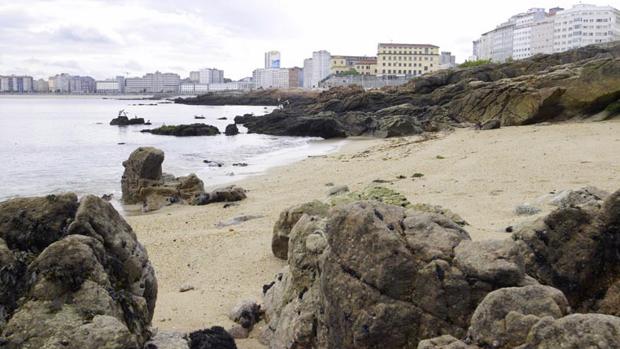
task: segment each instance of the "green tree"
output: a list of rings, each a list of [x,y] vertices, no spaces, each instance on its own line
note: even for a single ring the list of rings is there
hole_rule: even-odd
[[[490,59],[477,59],[479,60],[475,60],[471,61],[467,60],[463,63],[458,66],[462,68],[474,67],[488,64],[492,63]]]

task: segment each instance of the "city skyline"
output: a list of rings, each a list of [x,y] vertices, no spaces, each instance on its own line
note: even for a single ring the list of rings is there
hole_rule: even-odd
[[[251,75],[253,70],[264,65],[264,52],[274,50],[281,51],[281,67],[303,66],[304,59],[310,57],[313,51],[326,50],[334,54],[375,56],[378,42],[413,42],[434,44],[446,51],[451,51],[460,63],[471,55],[471,42],[486,30],[516,13],[525,11],[531,7],[571,7],[575,1],[523,1],[516,4],[487,4],[481,1],[423,4],[391,0],[382,3],[383,12],[348,1],[333,3],[322,0],[313,2],[311,6],[292,1],[277,0],[265,1],[259,4],[240,1],[209,1],[208,6],[199,1],[88,1],[56,0],[52,1],[28,1],[20,3],[0,3],[0,73],[48,77],[61,72],[104,79],[119,75],[138,76],[157,70],[188,76],[190,71],[213,66],[226,71],[227,76],[235,80]],[[597,1],[592,4],[603,5],[607,3]]]

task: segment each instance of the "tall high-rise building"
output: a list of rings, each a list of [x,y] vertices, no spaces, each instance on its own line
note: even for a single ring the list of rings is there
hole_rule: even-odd
[[[439,68],[439,47],[434,45],[424,44],[381,43],[378,44],[377,64],[378,76],[417,76],[440,69]]]
[[[330,75],[330,65],[331,55],[327,50],[323,50],[313,52],[312,61],[312,87],[318,87],[320,81],[324,79]]]
[[[276,68],[280,68],[281,64],[280,52],[278,51],[269,51],[265,53],[265,57],[264,68],[267,69]]]
[[[200,84],[204,84],[223,83],[224,81],[224,71],[213,68],[207,68],[199,71],[199,82]]]
[[[313,72],[312,68],[313,62],[312,58],[306,58],[308,59],[304,59],[303,72],[303,87],[308,89],[313,88],[312,83],[312,76]]]

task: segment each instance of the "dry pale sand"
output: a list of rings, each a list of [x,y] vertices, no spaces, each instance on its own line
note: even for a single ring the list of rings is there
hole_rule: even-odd
[[[351,140],[339,151],[324,157],[309,158],[288,166],[273,169],[266,174],[236,183],[249,190],[248,197],[237,206],[224,209],[222,203],[199,207],[170,207],[151,214],[126,217],[145,246],[155,267],[159,284],[159,293],[153,325],[161,329],[187,331],[218,325],[226,327],[232,324],[227,317],[227,311],[241,299],[260,300],[261,286],[269,282],[285,263],[272,256],[270,246],[273,225],[281,211],[292,205],[315,199],[325,199],[329,181],[337,185],[348,185],[351,190],[362,189],[376,179],[393,180],[393,184],[382,184],[404,193],[411,202],[439,204],[460,214],[471,225],[466,228],[474,239],[506,238],[505,227],[527,219],[513,214],[514,207],[520,203],[531,202],[554,190],[571,189],[591,185],[610,191],[620,188],[620,120],[596,123],[571,123],[550,125],[511,127],[488,131],[461,129],[421,142],[419,137],[380,140],[376,139]],[[216,228],[216,223],[242,215],[254,215],[263,217],[225,228]],[[238,342],[240,348],[259,348],[253,339]],[[187,282],[196,290],[180,293],[179,287]],[[425,174],[420,180],[410,178],[415,172]],[[396,179],[403,174],[407,179]]]

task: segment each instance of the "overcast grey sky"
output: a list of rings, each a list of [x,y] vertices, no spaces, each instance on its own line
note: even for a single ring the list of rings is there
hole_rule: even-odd
[[[226,77],[237,79],[251,75],[252,70],[262,66],[264,51],[281,50],[283,66],[302,66],[304,58],[309,57],[313,51],[325,49],[334,54],[375,55],[378,42],[430,43],[440,46],[441,50],[452,51],[461,62],[471,54],[471,41],[514,14],[535,7],[570,7],[578,1],[547,0],[492,1],[486,0],[448,1],[381,0],[377,1],[351,0],[173,0],[110,0],[106,1],[46,0],[0,0],[0,74],[28,74],[40,78],[63,72],[92,76],[99,79],[128,74],[134,76],[157,70],[178,73],[185,78],[189,71],[205,67],[216,67],[225,70]],[[617,5],[616,0],[588,2],[600,5]]]

